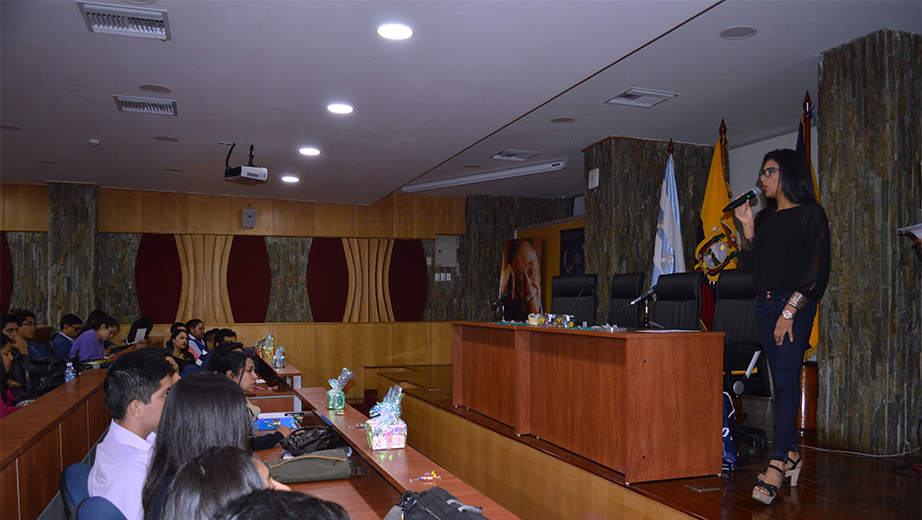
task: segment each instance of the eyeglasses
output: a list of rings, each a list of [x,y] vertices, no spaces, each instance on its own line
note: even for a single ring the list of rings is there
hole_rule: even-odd
[[[33,321],[25,321],[27,322],[23,322],[22,325],[23,326],[35,327],[36,325],[37,324]]]
[[[772,177],[771,176],[774,174],[780,171],[778,168],[773,167],[769,167],[760,171],[758,175],[759,179]]]

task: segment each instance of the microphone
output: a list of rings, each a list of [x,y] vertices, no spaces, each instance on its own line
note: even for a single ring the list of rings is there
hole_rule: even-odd
[[[594,282],[583,287],[579,292],[572,306],[567,314],[569,315],[573,315],[573,311],[578,303],[583,293],[586,289],[593,288],[597,286],[597,282]]]
[[[722,210],[725,213],[733,210],[738,207],[747,202],[751,199],[759,196],[762,192],[761,188],[756,187],[742,195],[731,202]]]
[[[657,292],[657,288],[656,284],[647,291],[630,302],[629,306],[632,306],[644,300]]]
[[[513,294],[511,290],[507,290],[502,296],[500,296],[498,300],[492,304],[491,309],[491,310],[495,309],[500,305]]]

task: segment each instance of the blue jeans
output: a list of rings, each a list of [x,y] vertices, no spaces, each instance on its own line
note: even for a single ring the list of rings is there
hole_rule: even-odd
[[[800,377],[805,353],[808,348],[816,309],[816,302],[811,301],[801,310],[796,313],[793,322],[793,341],[786,335],[782,344],[776,345],[773,334],[779,317],[792,293],[788,291],[757,292],[755,311],[760,340],[770,368],[775,394],[776,420],[774,446],[771,459],[785,461],[789,451],[798,451],[799,444],[797,435],[796,422],[800,404]]]

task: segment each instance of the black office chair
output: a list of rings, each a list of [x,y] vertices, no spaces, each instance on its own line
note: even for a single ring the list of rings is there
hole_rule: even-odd
[[[610,306],[607,324],[623,327],[637,328],[641,326],[643,303],[639,302],[632,307],[629,303],[642,294],[645,274],[641,273],[630,273],[612,276],[610,287]]]
[[[597,299],[597,274],[585,274],[581,275],[557,276],[552,278],[551,295],[551,314],[570,314],[574,316],[573,320],[580,326],[584,321],[591,326],[596,324]]]
[[[149,336],[154,324],[153,320],[148,317],[143,317],[132,323],[132,324],[127,337],[127,342],[133,342],[137,333],[141,329],[146,330],[142,339],[146,340]]]
[[[737,270],[726,270],[721,272],[715,287],[715,306],[714,331],[724,332],[724,389],[733,396],[748,395],[752,396],[771,397],[771,387],[767,360],[762,351],[755,316],[755,293],[752,287],[752,274]],[[742,426],[730,427],[733,438],[755,447],[765,444],[766,435],[764,430]]]
[[[652,325],[667,329],[690,330],[700,330],[701,296],[701,287],[705,279],[703,273],[678,273],[659,276],[656,286],[656,301],[652,315]]]

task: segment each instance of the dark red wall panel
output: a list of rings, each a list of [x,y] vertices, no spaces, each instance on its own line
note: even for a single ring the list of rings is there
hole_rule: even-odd
[[[7,313],[9,309],[11,299],[13,280],[13,272],[11,254],[7,240],[5,231],[0,233],[0,312]]]
[[[265,321],[270,298],[272,277],[269,259],[264,237],[258,236],[239,235],[234,237],[228,261],[227,276],[228,295],[235,323],[261,323]]]
[[[182,289],[182,269],[174,235],[162,234],[143,234],[140,240],[135,272],[137,294],[141,316],[148,316],[156,323],[171,323],[175,321]]]
[[[345,252],[340,238],[332,238],[316,237],[312,240],[306,275],[308,295],[314,322],[341,322],[344,316],[348,293],[349,273],[347,268]]]
[[[428,285],[428,275],[425,256],[421,240],[395,240],[392,254],[388,281],[389,285],[391,303],[396,321],[423,321]]]

